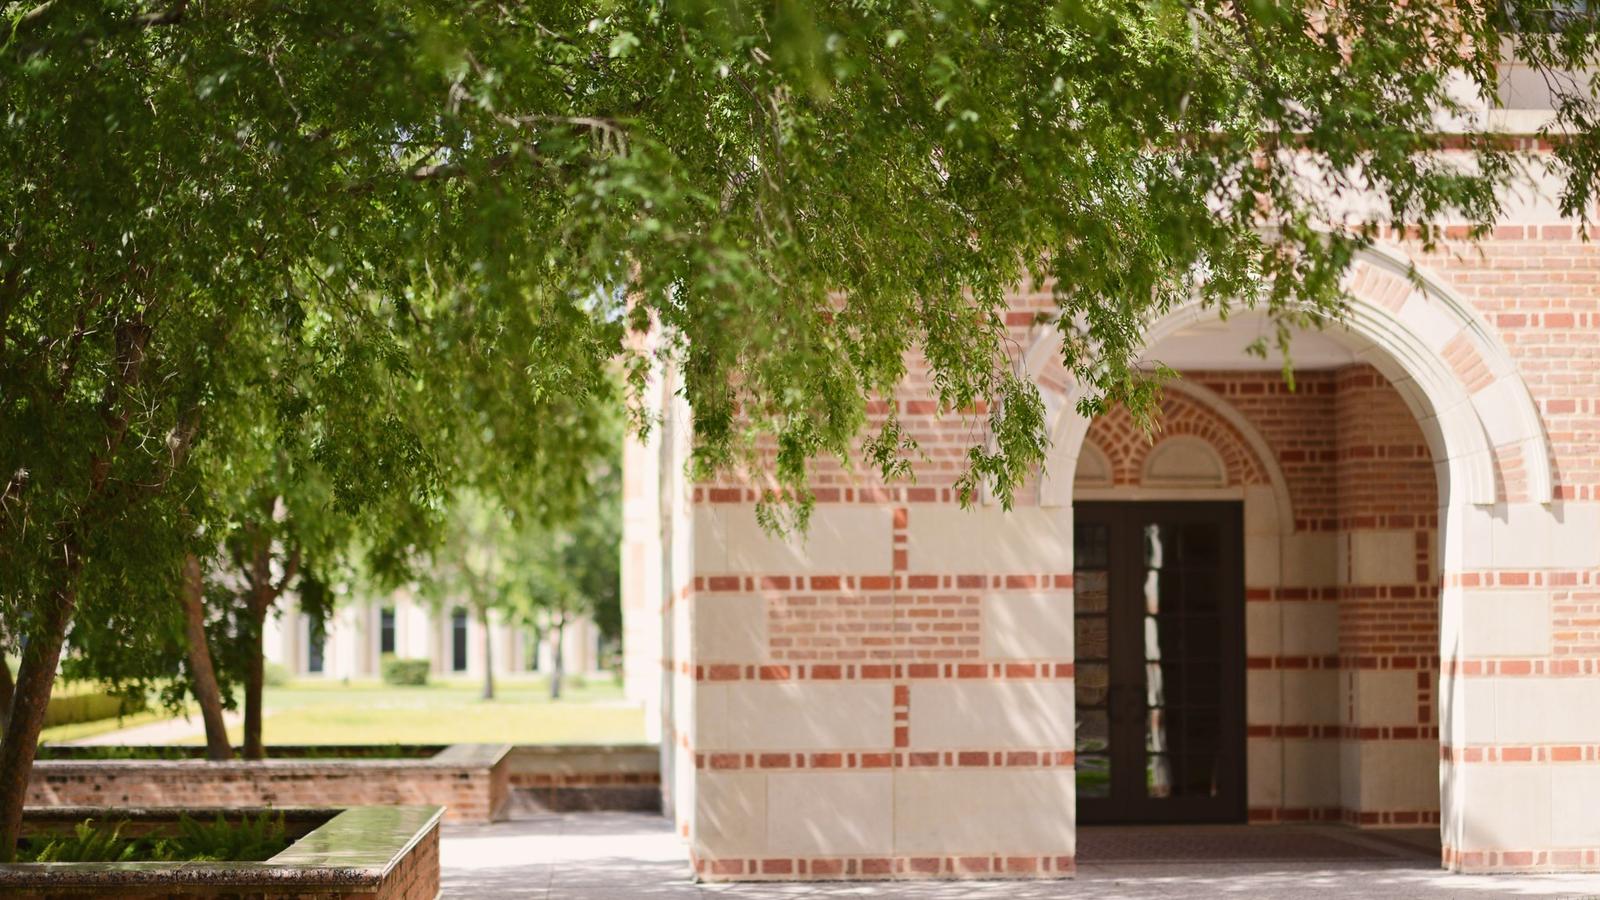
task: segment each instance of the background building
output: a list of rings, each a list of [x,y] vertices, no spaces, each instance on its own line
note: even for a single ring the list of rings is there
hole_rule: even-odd
[[[269,618],[264,641],[267,659],[297,676],[364,679],[380,677],[383,654],[430,660],[435,677],[481,678],[484,665],[483,626],[467,607],[436,607],[398,591],[387,600],[339,604],[320,644],[311,641],[311,620],[286,597],[280,614]],[[519,623],[508,622],[497,612],[490,612],[491,663],[497,677],[551,672],[554,648],[548,634]],[[563,637],[563,670],[569,674],[594,674],[602,669],[602,637],[591,619],[579,619],[566,626]]]

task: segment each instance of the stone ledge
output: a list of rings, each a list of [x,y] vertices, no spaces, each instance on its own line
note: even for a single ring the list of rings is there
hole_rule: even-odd
[[[285,817],[330,816],[323,824],[307,833],[279,855],[262,862],[216,863],[43,863],[0,865],[0,893],[114,897],[129,889],[169,888],[186,896],[201,892],[245,889],[260,897],[280,892],[328,891],[379,891],[422,842],[434,842],[445,810],[438,806],[395,806],[391,807],[356,807],[342,810],[284,809]],[[237,815],[242,811],[215,808],[119,809],[69,807],[28,811],[25,820],[36,815],[51,819],[72,816],[142,820],[175,819],[180,812],[196,816]],[[431,883],[438,884],[436,858]]]

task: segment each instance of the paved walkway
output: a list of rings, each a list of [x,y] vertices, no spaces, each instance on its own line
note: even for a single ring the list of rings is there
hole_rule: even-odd
[[[1137,852],[1136,831],[1128,829],[1085,830],[1081,845],[1079,877],[1074,881],[1020,882],[827,883],[696,885],[688,880],[684,851],[664,818],[621,812],[531,816],[486,826],[447,825],[441,849],[445,898],[568,898],[590,900],[710,897],[720,895],[743,898],[918,898],[936,900],[963,898],[1092,898],[1340,898],[1600,897],[1600,875],[1460,877],[1442,872],[1415,836],[1372,836],[1325,828],[1267,829],[1162,829]],[[1178,859],[1151,861],[1135,858],[1152,847]],[[1217,860],[1218,847],[1237,848],[1228,861]]]
[[[67,745],[104,746],[167,745],[204,734],[204,723],[197,711],[191,716],[165,719],[87,737],[61,742]],[[242,713],[224,712],[224,719],[227,727],[233,727],[242,723]]]

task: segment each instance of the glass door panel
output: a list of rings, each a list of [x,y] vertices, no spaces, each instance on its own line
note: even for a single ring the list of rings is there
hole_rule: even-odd
[[[1103,524],[1088,523],[1075,529],[1075,701],[1077,708],[1076,739],[1076,783],[1079,797],[1109,798],[1112,767],[1110,723],[1111,678],[1110,674],[1109,561],[1110,532]]]
[[[1244,818],[1242,527],[1238,503],[1084,503],[1076,506],[1076,600],[1079,816],[1082,821],[1230,821]]]

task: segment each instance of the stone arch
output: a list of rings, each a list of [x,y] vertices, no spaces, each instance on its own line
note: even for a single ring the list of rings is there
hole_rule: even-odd
[[[1436,277],[1413,268],[1409,260],[1393,248],[1377,247],[1362,252],[1346,277],[1351,300],[1344,322],[1329,330],[1329,336],[1348,344],[1358,358],[1372,365],[1396,387],[1423,430],[1438,471],[1441,497],[1484,506],[1503,499],[1549,503],[1554,495],[1551,455],[1536,406],[1508,351],[1471,306]],[[1059,364],[1060,334],[1053,327],[1039,336],[1025,353],[1025,365],[1042,388],[1051,440],[1044,475],[1039,484],[1039,503],[1044,506],[1068,505],[1078,453],[1090,424],[1075,408],[1084,391]],[[1216,315],[1194,301],[1171,311],[1146,329],[1147,346],[1153,347],[1183,328]],[[1181,380],[1171,386],[1184,390]]]

